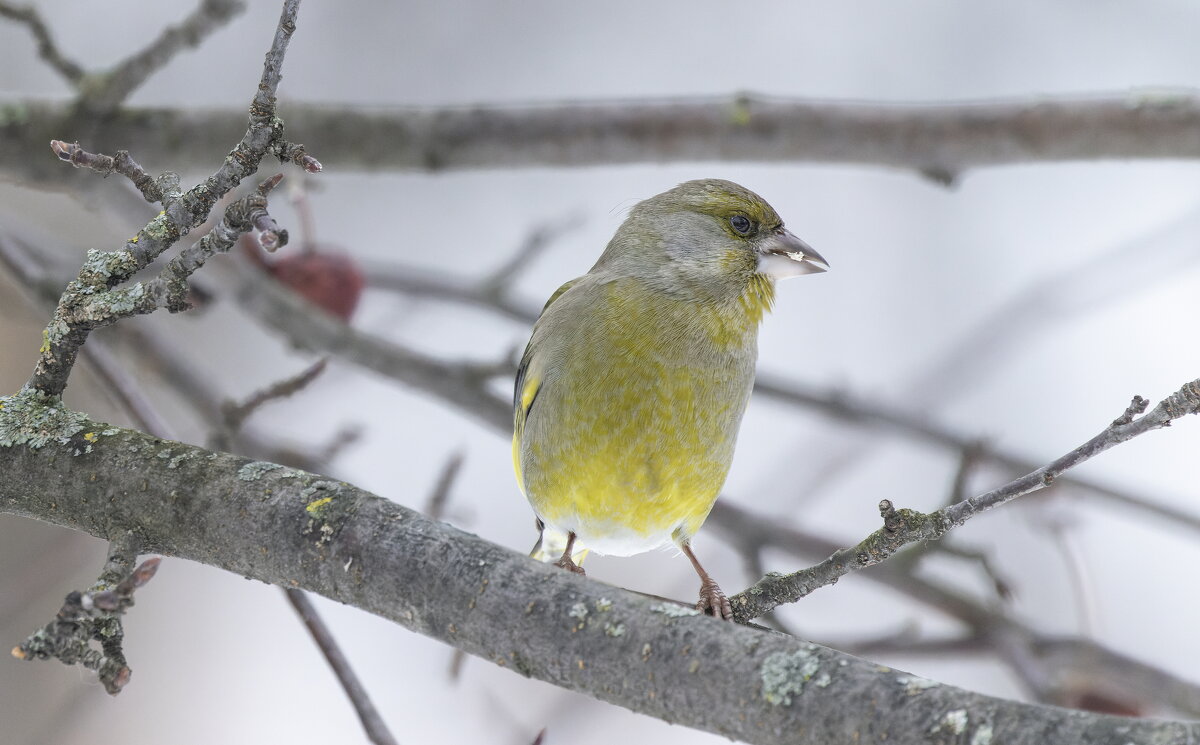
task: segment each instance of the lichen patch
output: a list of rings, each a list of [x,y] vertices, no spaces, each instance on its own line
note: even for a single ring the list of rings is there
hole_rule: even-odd
[[[820,658],[813,652],[815,648],[810,645],[791,652],[780,652],[769,655],[763,662],[760,668],[763,698],[770,704],[777,706],[782,705],[786,706],[791,705],[793,697],[802,693],[806,684],[821,672]],[[818,683],[822,688],[830,684],[830,678],[826,672]]]
[[[930,730],[930,734],[934,734],[944,731],[948,731],[953,734],[960,735],[966,731],[969,722],[967,711],[963,709],[958,709],[947,712]],[[990,740],[990,732],[988,736]]]
[[[0,447],[26,446],[36,449],[52,443],[67,444],[73,436],[87,428],[89,421],[86,415],[66,408],[60,399],[32,389],[25,389],[14,395],[0,398]]]
[[[245,465],[238,470],[237,478],[244,481],[256,481],[266,474],[272,471],[283,468],[278,464],[262,461],[254,461]]]
[[[658,603],[650,606],[649,611],[656,612],[674,618],[700,615],[700,611],[694,608],[685,606],[666,603]]]

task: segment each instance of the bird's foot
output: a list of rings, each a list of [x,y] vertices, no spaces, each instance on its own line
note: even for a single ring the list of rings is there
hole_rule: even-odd
[[[709,577],[703,577],[696,609],[704,613],[727,621],[733,619],[732,607],[728,599],[716,582]]]
[[[581,575],[585,575],[585,570],[571,559],[569,555],[565,555],[553,563],[554,566]]]

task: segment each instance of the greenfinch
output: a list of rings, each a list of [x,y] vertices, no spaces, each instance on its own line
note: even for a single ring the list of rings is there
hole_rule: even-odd
[[[625,556],[673,544],[685,553],[701,578],[699,610],[726,619],[733,617],[729,601],[696,558],[690,544],[711,509],[729,471],[740,423],[753,387],[759,323],[773,304],[776,279],[827,271],[826,261],[786,229],[776,211],[758,195],[728,180],[692,180],[635,205],[590,272],[561,286],[547,301],[520,362],[515,382],[513,458],[518,483],[534,510],[541,535],[532,555],[577,573],[586,550]]]

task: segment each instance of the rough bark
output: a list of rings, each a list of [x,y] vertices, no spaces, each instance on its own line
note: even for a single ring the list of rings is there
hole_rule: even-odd
[[[850,743],[888,741],[946,743],[1081,743],[1123,745],[1128,742],[1183,745],[1200,738],[1200,724],[1125,719],[996,699],[928,681],[781,634],[698,616],[685,606],[668,604],[552,568],[346,484],[295,470],[158,439],[134,431],[109,427],[66,412],[22,415],[22,422],[38,422],[36,433],[15,419],[9,398],[0,418],[7,444],[0,447],[0,511],[46,520],[108,539],[132,530],[150,551],[198,561],[281,586],[302,588],[372,612],[517,672],[667,720],[753,743]],[[20,443],[11,435],[22,430],[32,435]]]

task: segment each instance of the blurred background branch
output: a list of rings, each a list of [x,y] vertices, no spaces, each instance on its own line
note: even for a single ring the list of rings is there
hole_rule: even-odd
[[[564,167],[688,161],[855,164],[903,169],[948,185],[975,169],[1015,164],[1113,159],[1200,159],[1200,97],[1190,90],[1134,90],[1123,93],[963,103],[874,103],[790,100],[752,94],[718,98],[391,109],[384,111],[302,104],[288,105],[288,123],[322,144],[322,159],[343,171],[436,171],[491,168]],[[99,150],[137,141],[141,158],[182,170],[197,167],[236,132],[243,115],[234,111],[129,108],[118,119],[94,122],[69,105],[11,98],[0,101],[6,136],[0,139],[0,176],[42,186],[59,185],[71,177],[20,155],[65,131],[86,131]]]

